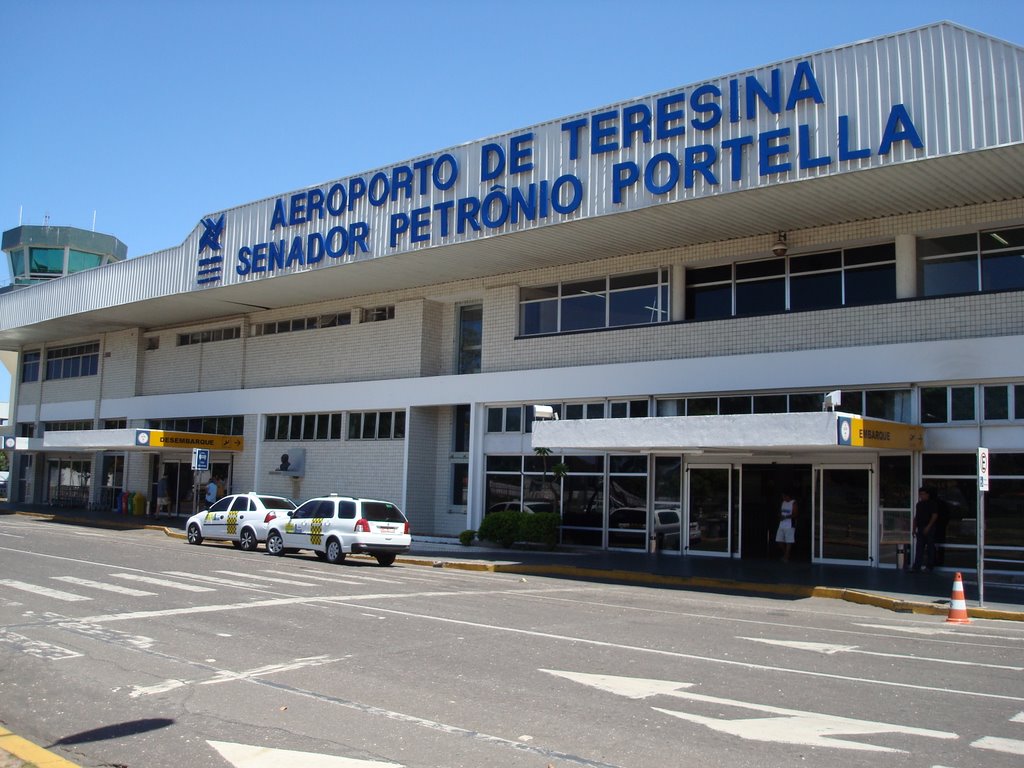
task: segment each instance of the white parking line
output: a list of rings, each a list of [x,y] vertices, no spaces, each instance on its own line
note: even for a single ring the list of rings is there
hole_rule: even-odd
[[[49,588],[20,581],[4,579],[0,580],[0,584],[4,585],[27,592],[68,602],[93,600],[91,597],[79,595]]]
[[[78,585],[129,596],[141,597],[146,596],[153,596],[157,593],[110,584],[69,576],[56,576],[51,578],[55,580]]]
[[[210,592],[217,591],[213,588],[181,583],[169,580],[129,573],[115,573],[110,575],[117,578],[168,587],[174,589],[192,592]]]

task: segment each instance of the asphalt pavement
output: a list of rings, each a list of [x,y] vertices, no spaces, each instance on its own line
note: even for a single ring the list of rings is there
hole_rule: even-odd
[[[414,536],[411,551],[396,561],[405,565],[541,575],[559,578],[636,584],[663,588],[760,595],[768,599],[794,600],[815,597],[844,600],[898,612],[930,614],[950,618],[956,570],[939,568],[929,573],[859,566],[759,560],[747,561],[730,558],[566,548],[547,550],[528,548],[503,549],[482,543],[465,547],[455,539]],[[0,506],[0,513],[33,517],[47,524],[82,525],[116,530],[153,529],[184,540],[185,517],[155,518],[129,516],[103,511],[8,504]],[[985,579],[983,604],[979,603],[978,583],[973,573],[962,574],[967,616],[971,618],[1024,621],[1024,581]],[[77,768],[72,763],[0,727],[0,768]]]

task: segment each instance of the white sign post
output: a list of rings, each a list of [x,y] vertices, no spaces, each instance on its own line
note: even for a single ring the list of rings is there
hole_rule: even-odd
[[[987,448],[978,447],[977,504],[977,568],[979,599],[979,606],[984,606],[984,561],[985,539],[985,520],[984,495],[989,489],[989,452]]]
[[[210,453],[209,449],[199,448],[194,448],[192,456],[192,469],[195,470],[205,471],[209,469],[209,465]]]

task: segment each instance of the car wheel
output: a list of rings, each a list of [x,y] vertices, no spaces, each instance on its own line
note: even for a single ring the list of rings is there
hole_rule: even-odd
[[[325,552],[314,550],[314,553],[318,560],[323,561],[325,561],[327,557]]]
[[[395,561],[396,555],[392,553],[387,553],[385,554],[379,554],[375,555],[377,561],[380,567],[387,567],[392,565]]]
[[[271,531],[268,536],[267,543],[267,552],[276,556],[283,556],[285,553],[285,549],[283,540],[280,534],[276,531]]]
[[[258,542],[254,531],[250,528],[244,528],[240,535],[239,548],[244,551],[249,552],[256,550]]]
[[[232,544],[233,548],[237,549],[241,549],[241,542],[232,540],[231,544]]]
[[[342,549],[341,543],[337,539],[333,538],[327,542],[325,557],[328,563],[338,564],[344,561],[346,556]]]
[[[202,543],[203,539],[200,527],[195,523],[189,526],[187,533],[187,540],[189,544],[198,545]]]

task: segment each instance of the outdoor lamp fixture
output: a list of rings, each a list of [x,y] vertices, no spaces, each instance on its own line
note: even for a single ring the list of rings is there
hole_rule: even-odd
[[[535,420],[558,420],[558,415],[554,411],[553,407],[548,405],[534,405],[533,408]]]
[[[771,249],[773,254],[778,257],[783,257],[788,253],[787,234],[786,232],[780,231],[778,234],[778,238]]]

